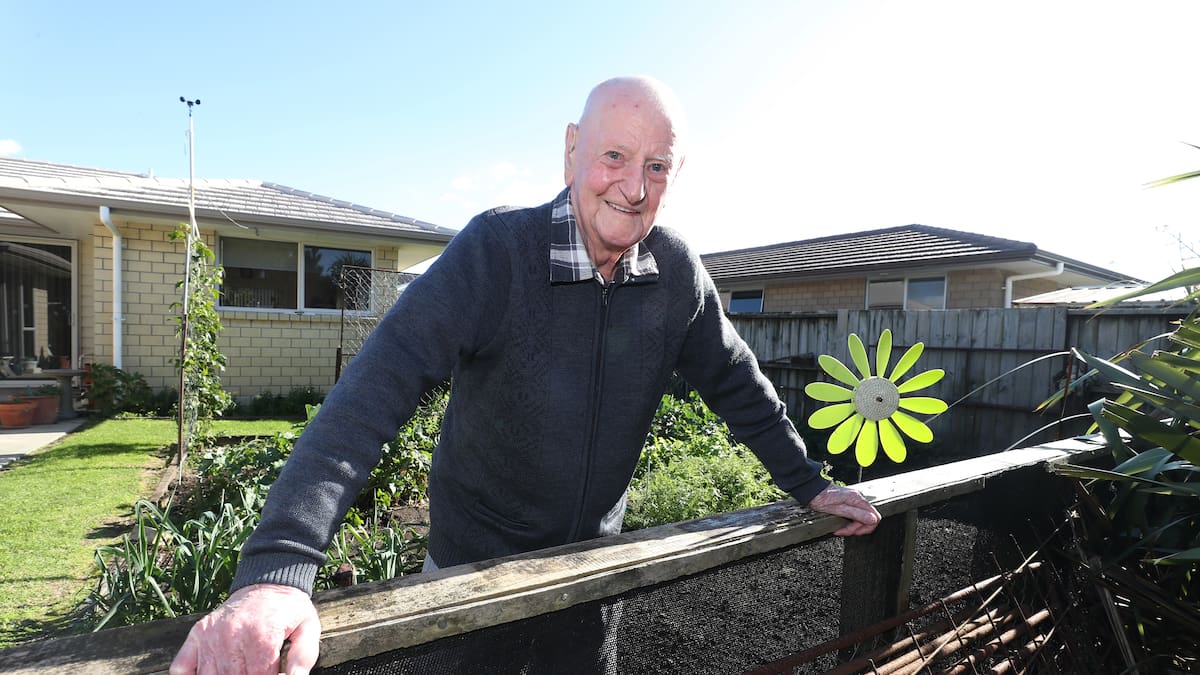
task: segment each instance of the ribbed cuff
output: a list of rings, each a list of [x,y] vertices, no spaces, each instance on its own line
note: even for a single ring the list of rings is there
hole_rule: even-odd
[[[811,479],[786,491],[801,504],[807,506],[812,499],[830,485],[830,481],[818,474]]]
[[[311,559],[300,556],[284,554],[262,554],[240,559],[236,573],[230,589],[231,593],[245,586],[262,583],[276,584],[295,587],[311,595],[317,572],[319,568]]]

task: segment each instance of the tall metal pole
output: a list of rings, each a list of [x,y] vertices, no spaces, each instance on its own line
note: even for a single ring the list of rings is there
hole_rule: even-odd
[[[182,481],[185,458],[186,424],[185,410],[186,390],[186,369],[185,365],[189,327],[190,285],[194,242],[199,236],[195,213],[194,164],[194,122],[192,112],[193,106],[200,106],[200,99],[188,100],[181,96],[179,100],[187,105],[189,126],[188,135],[189,177],[188,205],[189,217],[189,227],[185,240],[185,262],[182,305],[181,326],[179,389],[178,408],[178,436],[177,440],[179,477]]]

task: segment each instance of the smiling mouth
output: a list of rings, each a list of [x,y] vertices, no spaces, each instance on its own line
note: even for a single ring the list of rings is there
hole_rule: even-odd
[[[622,213],[633,215],[640,213],[639,211],[623,207],[611,202],[605,202],[612,208]]]

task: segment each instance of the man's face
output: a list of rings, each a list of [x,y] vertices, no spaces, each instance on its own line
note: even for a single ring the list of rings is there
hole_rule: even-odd
[[[655,101],[637,90],[619,87],[590,102],[580,123],[568,125],[566,136],[565,181],[570,188],[575,215],[590,256],[602,273],[624,252],[642,240],[650,231],[663,204],[663,198],[681,163],[671,122]]]

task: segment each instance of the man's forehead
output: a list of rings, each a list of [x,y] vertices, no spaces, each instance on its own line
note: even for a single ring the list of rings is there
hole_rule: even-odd
[[[626,148],[636,148],[663,154],[673,154],[677,143],[677,136],[669,119],[662,115],[655,114],[641,115],[625,115],[615,114],[603,116],[593,125],[585,125],[587,133],[601,143],[622,146]]]

